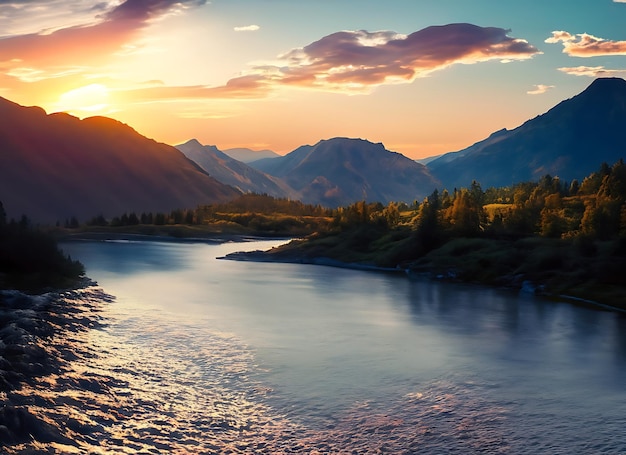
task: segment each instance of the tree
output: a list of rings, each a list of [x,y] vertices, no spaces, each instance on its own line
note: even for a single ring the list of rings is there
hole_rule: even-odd
[[[140,224],[140,222],[139,218],[134,211],[128,217],[128,225],[136,225]]]
[[[452,207],[448,209],[448,219],[454,231],[460,235],[469,236],[475,235],[480,231],[482,206],[475,198],[476,195],[470,193],[470,190],[463,188],[457,194],[454,200]]]
[[[154,217],[154,224],[157,225],[165,225],[166,223],[166,218],[165,214],[161,213],[156,213]]]
[[[420,206],[416,224],[416,228],[414,237],[416,241],[416,252],[418,256],[427,252],[439,246],[443,240],[443,230],[441,224],[439,213],[439,194],[436,189],[431,195],[426,198]]]
[[[102,214],[100,214],[89,221],[88,220],[87,225],[92,226],[106,226],[109,224],[108,223]]]
[[[382,215],[384,218],[388,227],[392,228],[398,224],[400,219],[400,212],[398,207],[398,203],[390,202],[382,211]]]
[[[546,205],[541,212],[541,235],[545,237],[560,238],[568,229],[568,224],[564,216],[563,210],[556,208],[550,208]]]
[[[6,225],[6,212],[3,205],[1,201],[0,202],[0,227]]]
[[[586,235],[602,240],[608,240],[618,235],[620,231],[621,207],[620,201],[610,200],[595,200],[591,199],[586,204],[584,213],[581,222],[581,231]]]

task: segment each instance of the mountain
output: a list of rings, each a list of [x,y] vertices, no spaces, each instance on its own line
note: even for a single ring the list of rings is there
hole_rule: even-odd
[[[441,157],[443,155],[441,154],[438,155],[430,156],[424,158],[416,159],[415,160],[416,162],[425,165],[429,165],[427,164]]]
[[[469,186],[474,179],[480,182],[483,188],[494,186],[507,186],[517,182],[535,180],[547,174],[569,181],[583,178],[596,170],[602,162],[613,163],[626,156],[626,81],[619,78],[598,78],[581,93],[558,104],[547,112],[528,121],[513,130],[500,130],[488,138],[463,150],[446,154],[428,164],[428,170],[449,189]]]
[[[382,144],[375,144],[362,139],[335,138],[321,141],[314,146],[308,145],[303,146],[282,157],[257,161],[251,164],[266,173],[283,179],[293,188],[301,193],[303,202],[323,205],[332,207],[345,205],[363,200],[372,202],[409,201],[421,199],[432,192],[440,184],[429,173],[426,167],[398,153],[386,150]]]
[[[279,157],[280,155],[270,150],[261,150],[257,151],[246,148],[231,148],[229,149],[223,150],[223,153],[239,161],[244,163],[248,163],[256,161],[260,159],[273,158]]]
[[[220,182],[234,187],[243,192],[252,192],[260,194],[266,194],[276,197],[284,197],[297,198],[296,192],[278,178],[270,176],[239,161],[227,155],[212,145],[202,145],[195,138],[185,143],[176,146],[185,156],[193,161],[210,175]]]
[[[36,107],[23,107],[0,97],[0,197],[9,218],[19,218],[23,213],[36,222],[53,223],[73,216],[83,221],[100,214],[110,217],[128,212],[169,211],[176,208],[194,207],[199,204],[230,200],[240,194],[234,189],[217,182],[175,148],[144,137],[125,124],[105,117],[93,117],[82,120],[64,113],[47,115],[43,109]]]

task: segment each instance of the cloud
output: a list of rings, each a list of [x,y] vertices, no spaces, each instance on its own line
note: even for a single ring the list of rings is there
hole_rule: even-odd
[[[99,13],[107,3],[94,6],[92,0],[14,0],[7,2],[0,1],[0,34],[4,37],[32,33],[48,34],[61,28],[66,28],[72,26],[93,24],[99,20],[93,15]]]
[[[592,77],[592,78],[603,77],[626,77],[626,69],[621,70],[617,69],[607,69],[602,66],[591,67],[587,66],[579,66],[577,67],[564,67],[558,68],[558,70],[565,73],[570,75]]]
[[[392,31],[339,31],[301,48],[294,49],[279,57],[280,65],[255,66],[252,71],[263,75],[274,84],[343,91],[365,91],[377,85],[409,82],[455,64],[471,64],[492,60],[507,61],[528,59],[540,52],[525,40],[509,37],[506,29],[490,27],[485,28],[470,24],[451,24],[429,27],[406,36]]]
[[[242,26],[234,27],[234,31],[239,32],[243,32],[256,31],[260,30],[260,26],[252,24],[253,25]]]
[[[303,47],[292,49],[270,62],[255,64],[221,86],[170,86],[160,85],[140,86],[122,81],[91,80],[111,88],[112,102],[131,103],[211,99],[255,99],[265,97],[281,87],[299,88],[355,94],[368,93],[379,85],[407,83],[457,64],[473,64],[490,61],[508,62],[528,59],[542,52],[523,39],[511,37],[508,30],[492,27],[481,27],[470,24],[450,24],[430,27],[406,35],[391,31],[340,31],[326,36]],[[60,85],[62,79],[96,63],[129,45],[140,30],[152,20],[169,13],[182,4],[189,6],[199,1],[178,2],[174,0],[127,0],[121,4],[100,14],[101,21],[93,25],[65,28],[46,35],[30,34],[0,40],[0,71],[25,85],[36,83],[43,87],[46,77],[57,78],[56,85]]]
[[[546,93],[546,92],[551,89],[555,87],[551,85],[538,84],[533,86],[535,87],[533,90],[527,91],[527,94],[532,95],[537,95]]]
[[[127,43],[133,40],[142,29],[152,21],[177,9],[204,3],[203,0],[178,1],[174,0],[127,0],[102,14],[103,4],[98,4],[93,12],[99,13],[97,22],[84,25],[75,25],[55,30],[11,36],[0,40],[0,62],[16,62],[23,68],[38,68],[50,66],[60,67],[64,65],[75,66],[76,61],[83,65],[102,60],[119,50]],[[14,7],[22,7],[18,2]]]
[[[164,100],[208,99],[225,98],[258,98],[266,96],[268,92],[267,83],[262,76],[252,75],[248,75],[231,79],[223,86],[212,87],[199,85],[195,86],[170,86],[156,85],[144,88],[132,88],[127,90],[123,89],[115,90],[126,102],[145,103]]]
[[[562,52],[571,56],[582,57],[588,57],[612,55],[626,55],[626,41],[613,41],[600,38],[594,36],[586,33],[574,35],[565,31],[553,31],[551,36],[544,41],[551,44],[562,43],[564,47]]]
[[[451,25],[429,27],[406,36],[392,31],[343,31],[332,34],[301,48],[293,49],[278,57],[278,62],[255,65],[241,75],[228,81],[225,85],[216,87],[198,86],[167,87],[159,86],[128,90],[122,94],[125,101],[150,102],[154,100],[170,100],[232,98],[251,99],[264,97],[279,87],[295,87],[349,93],[366,93],[374,87],[384,84],[411,83],[415,79],[456,64],[470,64],[492,60],[508,61],[528,59],[540,52],[525,40],[509,37],[507,30],[496,28],[484,28],[469,24],[449,24]]]
[[[626,0],[612,0],[616,3],[626,3]]]
[[[290,87],[349,93],[366,93],[378,85],[408,83],[455,64],[471,64],[494,60],[505,62],[528,59],[540,52],[525,40],[509,37],[507,30],[496,28],[484,28],[469,24],[451,24],[442,26],[434,26],[406,35],[390,31],[343,31],[331,34],[303,47],[290,50],[271,63],[255,65],[222,86],[182,86],[176,87],[158,86],[118,91],[126,102],[150,102],[160,100],[176,100],[229,98],[250,99],[265,97],[273,91],[281,87]]]

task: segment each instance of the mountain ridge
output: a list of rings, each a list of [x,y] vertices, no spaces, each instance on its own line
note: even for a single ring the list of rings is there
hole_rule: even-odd
[[[280,178],[302,194],[303,202],[324,204],[330,206],[347,205],[361,200],[386,203],[393,201],[411,201],[422,198],[431,192],[438,184],[424,166],[399,153],[387,150],[382,143],[373,143],[363,139],[337,137],[320,141],[314,145],[304,145],[282,157],[269,160],[260,160],[251,164],[256,168]]]
[[[82,120],[65,113],[48,114],[40,107],[25,107],[0,97],[0,115],[4,121],[0,124],[0,167],[2,174],[0,181],[0,198],[10,218],[17,218],[24,214],[37,222],[49,223],[62,222],[71,216],[83,221],[100,214],[109,217],[132,211],[167,211],[182,207],[194,207],[199,204],[230,200],[240,193],[218,182],[175,148],[142,136],[130,126],[116,120],[105,117],[90,117]]]
[[[626,139],[626,81],[620,78],[597,78],[584,91],[559,103],[544,113],[526,121],[516,128],[509,130],[501,130],[463,150],[446,154],[427,164],[430,171],[448,188],[467,186],[475,179],[484,187],[495,186],[506,186],[523,181],[536,180],[547,173],[565,180],[581,179],[595,170],[601,162],[613,163],[624,157]]]
[[[188,158],[194,162],[206,172],[220,182],[231,186],[244,193],[251,192],[278,197],[286,197],[297,198],[297,193],[281,180],[266,174],[240,161],[233,158],[213,145],[203,145],[196,139],[192,139],[184,143],[174,146]]]
[[[240,147],[235,148],[231,148],[222,150],[223,153],[239,161],[247,164],[261,159],[272,158],[280,157],[281,155],[273,151],[268,149],[258,150],[253,150],[248,148]]]

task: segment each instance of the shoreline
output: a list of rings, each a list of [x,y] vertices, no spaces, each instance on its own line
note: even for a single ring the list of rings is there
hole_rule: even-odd
[[[217,259],[226,260],[259,262],[304,264],[317,265],[381,273],[392,273],[405,275],[409,280],[414,279],[410,275],[419,276],[434,281],[465,284],[506,289],[520,293],[524,293],[549,300],[556,300],[572,304],[588,307],[596,310],[611,311],[626,314],[626,309],[592,300],[565,294],[550,293],[545,291],[542,284],[523,279],[518,287],[512,283],[506,284],[506,277],[502,276],[498,285],[462,280],[453,273],[442,273],[436,274],[432,271],[415,272],[408,268],[389,268],[366,264],[345,262],[327,257],[312,257],[292,255],[274,256],[268,251],[257,250],[248,252],[241,251],[230,253]]]
[[[175,243],[204,243],[208,244],[241,243],[268,240],[291,240],[293,237],[275,236],[264,236],[241,234],[209,234],[199,237],[179,237],[164,235],[159,235],[141,234],[118,232],[84,232],[80,233],[74,233],[57,236],[57,240],[62,243],[67,242],[96,241],[95,242],[154,242]]]
[[[355,263],[350,263],[341,261],[327,257],[307,257],[303,256],[297,257],[273,257],[266,251],[257,250],[248,252],[242,251],[230,253],[224,256],[218,257],[215,259],[226,260],[245,261],[256,262],[305,264],[318,265],[356,270],[389,273],[398,273],[406,274],[408,270],[400,268],[382,267],[369,264]]]

